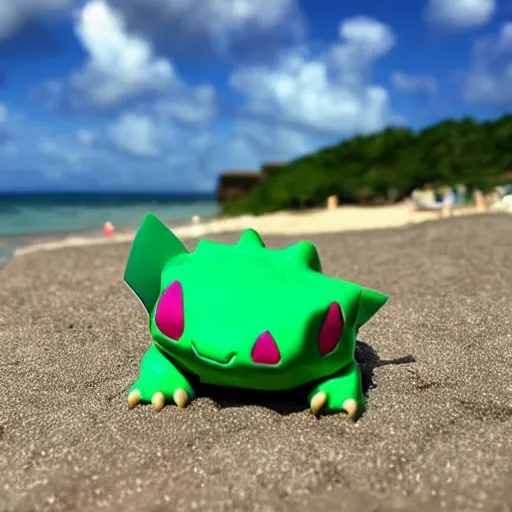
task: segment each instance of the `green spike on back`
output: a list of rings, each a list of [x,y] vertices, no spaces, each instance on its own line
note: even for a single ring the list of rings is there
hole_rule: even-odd
[[[281,252],[285,259],[289,261],[294,262],[311,270],[322,273],[322,271],[320,259],[316,247],[311,242],[305,241],[301,241],[284,249]]]
[[[179,239],[152,214],[148,212],[135,236],[125,271],[125,281],[140,299],[149,314],[149,326],[154,343],[143,359],[139,378],[129,392],[129,403],[132,407],[140,401],[151,402],[158,410],[167,402],[183,406],[195,396],[188,375],[196,375],[202,383],[241,388],[274,391],[309,386],[308,399],[313,413],[345,411],[354,419],[363,411],[365,403],[359,370],[354,358],[357,330],[371,318],[386,302],[388,296],[353,283],[323,275],[318,253],[313,243],[301,241],[283,249],[268,249],[256,231],[247,228],[237,242],[230,245],[202,239],[190,254]]]
[[[265,244],[259,234],[253,229],[246,229],[241,235],[239,240],[238,245],[245,247],[256,247],[265,248]]]
[[[378,291],[366,288],[362,288],[357,312],[356,323],[356,328],[359,328],[371,319],[376,313],[388,300],[388,296]]]
[[[124,276],[125,282],[137,296],[144,306],[147,312],[151,312],[160,293],[162,271],[168,262],[177,255],[187,253],[186,249],[180,240],[152,213],[148,212],[144,218],[134,238],[126,266]]]
[[[286,261],[290,261],[303,266],[314,271],[321,272],[321,265],[319,256],[315,247],[311,242],[305,241],[300,241],[300,242],[285,248],[278,251]],[[266,247],[260,235],[253,229],[246,229],[241,235],[237,245],[248,248],[266,248]]]

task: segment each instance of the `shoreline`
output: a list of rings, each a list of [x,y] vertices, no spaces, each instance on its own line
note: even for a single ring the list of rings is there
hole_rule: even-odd
[[[92,228],[68,229],[51,231],[8,234],[0,234],[0,246],[7,245],[22,247],[58,242],[62,242],[74,238],[80,238],[89,239],[104,238],[103,227]],[[192,225],[190,219],[186,218],[176,219],[165,220],[166,225],[172,229],[188,225]],[[126,224],[119,227],[116,224],[116,234],[123,235],[133,233],[137,230],[138,224]],[[207,222],[218,219],[215,216],[202,218]]]
[[[242,231],[251,227],[263,235],[282,235],[313,234],[393,228],[429,221],[441,220],[442,216],[439,211],[413,211],[407,203],[401,203],[396,205],[380,206],[341,206],[333,210],[319,209],[297,212],[284,211],[260,216],[246,215],[234,217],[201,219],[198,223],[161,220],[182,240],[209,235]],[[67,233],[68,237],[32,243],[16,248],[11,257],[37,252],[61,249],[61,248],[125,243],[132,242],[138,226],[124,226],[111,238],[102,237],[102,229],[87,230],[88,234],[83,236],[83,231]],[[469,206],[454,209],[453,217],[487,213]],[[46,235],[41,233],[40,238],[57,236],[56,232]]]
[[[33,252],[39,250],[47,250],[54,247],[56,248],[72,246],[79,241],[78,245],[94,245],[100,241],[105,242],[120,239],[127,236],[133,236],[139,226],[136,224],[127,224],[116,228],[116,235],[111,239],[106,239],[102,227],[71,230],[61,230],[42,232],[27,233],[5,234],[0,235],[0,269],[4,267],[13,257],[28,250],[28,252]],[[186,218],[176,219],[165,220],[165,224],[171,229],[182,227],[193,226],[190,219]],[[207,222],[218,219],[213,216],[206,216],[202,218]],[[8,255],[2,255],[2,248],[11,248],[11,251],[7,251]]]

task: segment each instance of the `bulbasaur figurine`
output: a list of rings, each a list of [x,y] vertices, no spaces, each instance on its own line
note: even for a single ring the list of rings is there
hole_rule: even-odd
[[[297,388],[306,390],[310,407],[314,414],[345,411],[354,421],[365,409],[361,374],[354,357],[357,331],[387,302],[387,295],[359,285],[323,275],[317,249],[311,242],[301,241],[283,249],[267,249],[260,236],[252,229],[244,230],[237,244],[224,244],[202,239],[190,253],[178,238],[152,213],[147,213],[133,240],[124,275],[125,281],[142,303],[149,316],[149,327],[153,343],[142,359],[139,378],[129,390],[128,404],[131,409],[140,403],[151,403],[157,411],[170,402],[184,408],[196,395],[189,381],[194,375],[201,383],[263,391],[282,391]]]

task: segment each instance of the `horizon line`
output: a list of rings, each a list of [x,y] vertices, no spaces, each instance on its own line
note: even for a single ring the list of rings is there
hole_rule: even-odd
[[[215,196],[215,190],[209,191],[175,191],[147,190],[143,191],[125,190],[76,190],[56,189],[52,190],[46,189],[30,189],[26,190],[22,189],[16,189],[12,190],[0,190],[0,197],[37,195],[41,196],[46,195],[119,195],[146,196],[158,196],[162,197],[181,196]]]

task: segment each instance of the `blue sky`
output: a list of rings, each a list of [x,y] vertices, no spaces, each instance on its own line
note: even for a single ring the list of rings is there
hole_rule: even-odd
[[[313,0],[0,0],[0,190],[27,189],[76,190],[212,190],[219,172],[226,169],[258,169],[263,161],[288,160],[359,133],[370,133],[391,125],[405,125],[416,129],[448,117],[495,118],[512,109],[512,0],[346,0],[342,3]]]

